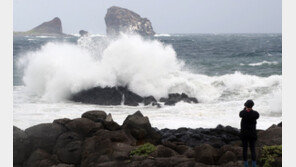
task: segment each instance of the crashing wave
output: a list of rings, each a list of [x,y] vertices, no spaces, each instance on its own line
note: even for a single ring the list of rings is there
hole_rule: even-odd
[[[24,68],[24,75],[23,80],[29,92],[50,101],[58,101],[68,99],[72,94],[98,86],[103,87],[125,86],[133,92],[141,96],[154,96],[157,100],[161,97],[165,97],[170,93],[185,93],[189,96],[197,98],[201,102],[205,103],[209,102],[246,99],[250,98],[264,101],[268,103],[275,104],[281,108],[281,76],[275,75],[268,77],[262,77],[243,74],[239,72],[220,76],[210,76],[199,74],[195,74],[189,71],[184,71],[184,63],[178,59],[176,53],[171,45],[166,45],[157,40],[148,40],[136,35],[128,35],[122,34],[119,38],[113,39],[103,38],[98,41],[90,40],[78,41],[78,45],[67,43],[56,43],[50,42],[43,46],[40,50],[28,53],[19,61],[20,67]]]

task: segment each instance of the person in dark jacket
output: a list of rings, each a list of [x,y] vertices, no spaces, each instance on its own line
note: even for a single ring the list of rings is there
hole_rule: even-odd
[[[257,121],[256,121],[259,117],[259,113],[256,111],[252,109],[254,105],[254,102],[251,100],[247,100],[244,105],[246,107],[240,112],[239,116],[241,117],[241,129],[240,133],[243,147],[243,149],[244,166],[247,167],[248,167],[247,154],[248,149],[248,145],[249,145],[251,152],[252,162],[252,166],[255,167],[256,167],[256,160],[255,143],[257,139],[256,125]]]

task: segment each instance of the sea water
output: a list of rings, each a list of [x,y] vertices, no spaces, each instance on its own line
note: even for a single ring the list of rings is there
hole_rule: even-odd
[[[254,109],[260,113],[257,127],[264,130],[273,124],[281,122],[282,118],[282,47],[281,34],[159,34],[153,37],[142,37],[135,35],[122,34],[119,38],[110,38],[103,35],[96,35],[80,38],[76,36],[70,37],[33,37],[29,36],[23,37],[14,37],[13,54],[13,77],[14,81],[13,100],[13,117],[14,125],[22,129],[41,123],[50,122],[59,118],[76,118],[86,111],[91,110],[101,110],[112,114],[114,120],[121,124],[128,115],[140,110],[144,115],[149,117],[152,126],[159,128],[173,128],[186,127],[195,128],[199,127],[212,128],[219,124],[239,127],[240,123],[239,113],[243,108],[244,102],[249,99],[253,99],[255,103]],[[160,108],[142,105],[135,107],[121,105],[117,106],[105,106],[76,103],[67,100],[72,94],[96,86],[126,86],[132,91],[142,96],[152,95],[156,98],[164,97],[171,93],[185,93],[200,100],[198,104],[191,104],[180,102],[173,106],[164,106]]]

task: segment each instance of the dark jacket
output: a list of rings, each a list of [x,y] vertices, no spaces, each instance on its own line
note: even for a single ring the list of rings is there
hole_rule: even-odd
[[[256,126],[257,121],[256,121],[259,117],[259,113],[256,111],[252,110],[248,112],[245,109],[241,111],[239,115],[242,119],[241,120],[241,129],[240,134],[242,139],[257,139]]]

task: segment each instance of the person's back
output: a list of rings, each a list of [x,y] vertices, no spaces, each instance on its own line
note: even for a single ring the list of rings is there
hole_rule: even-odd
[[[240,112],[241,122],[241,137],[247,139],[257,139],[256,127],[257,121],[256,121],[259,117],[259,113],[256,111],[251,109],[249,111],[245,109]]]
[[[239,116],[243,119],[241,119],[241,129],[240,133],[243,147],[243,156],[245,163],[245,167],[248,167],[247,156],[247,154],[248,144],[250,147],[252,159],[252,163],[253,167],[256,167],[256,158],[255,147],[255,143],[257,139],[256,125],[257,121],[256,121],[259,117],[259,113],[251,108],[254,106],[254,102],[251,100],[249,100],[244,104],[245,106],[244,110],[240,111],[240,112]]]

